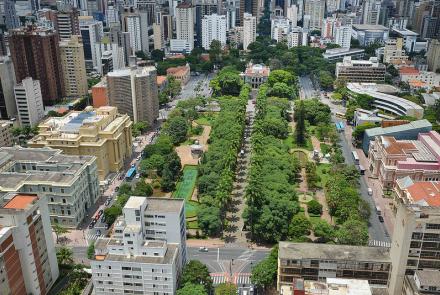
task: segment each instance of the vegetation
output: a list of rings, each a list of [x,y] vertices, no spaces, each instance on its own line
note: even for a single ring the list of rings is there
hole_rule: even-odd
[[[238,96],[240,93],[243,83],[243,82],[240,76],[240,72],[235,69],[236,68],[230,67],[224,67],[218,74],[215,78],[210,81],[210,86],[212,89],[214,96],[218,96],[227,95]]]
[[[95,244],[93,242],[88,246],[87,251],[87,258],[89,259],[93,259],[94,257],[95,248]]]
[[[251,278],[251,282],[256,285],[257,289],[263,290],[263,294],[267,294],[264,291],[275,284],[277,274],[278,262],[278,246],[275,246],[271,251],[268,257],[260,262],[252,269]]]
[[[132,136],[135,137],[139,136],[140,135],[148,130],[149,126],[148,122],[143,121],[139,121],[139,122],[134,123],[132,129]]]
[[[177,295],[208,295],[208,294],[205,289],[204,286],[197,283],[186,283],[181,289],[177,290]]]
[[[322,206],[319,202],[314,199],[307,203],[307,210],[309,214],[317,215],[321,215],[322,213]]]
[[[83,266],[81,265],[73,265],[67,275],[68,277],[69,285],[63,290],[58,294],[63,295],[81,295],[83,290],[86,286],[90,278],[90,274],[84,271]]]
[[[215,295],[236,295],[238,290],[236,285],[232,283],[220,283],[215,289]]]
[[[65,247],[61,247],[60,249],[59,247],[56,253],[57,261],[60,266],[67,266],[73,263],[73,253],[70,249]]]
[[[161,104],[165,104],[175,99],[181,92],[181,82],[177,80],[172,76],[168,76],[167,79],[168,82],[166,86],[163,90],[159,92],[159,103]]]
[[[213,289],[212,280],[210,276],[209,271],[206,265],[205,265],[199,261],[195,260],[191,260],[184,266],[180,282],[184,289],[187,284],[199,285],[203,286],[205,292],[209,293]],[[181,293],[184,294],[195,294],[193,293]]]
[[[60,224],[58,223],[54,223],[52,227],[53,230],[56,236],[56,243],[60,242],[59,241],[59,237],[64,234],[69,233],[69,230]]]
[[[365,131],[366,130],[368,129],[377,127],[375,123],[369,122],[367,122],[356,126],[352,134],[353,137],[358,143],[362,141]]]

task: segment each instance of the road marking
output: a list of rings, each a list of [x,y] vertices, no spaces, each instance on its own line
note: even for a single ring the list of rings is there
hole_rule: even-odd
[[[370,240],[369,242],[369,246],[376,247],[384,247],[389,248],[391,247],[391,243],[389,242],[382,241],[376,240]]]

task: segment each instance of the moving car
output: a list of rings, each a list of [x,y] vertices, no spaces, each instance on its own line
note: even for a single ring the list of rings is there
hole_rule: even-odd
[[[378,217],[379,221],[383,223],[384,222],[384,218],[380,215]]]
[[[368,188],[368,193],[369,195],[373,195],[373,190],[370,188]]]
[[[199,247],[199,252],[208,252],[208,248],[206,247]]]

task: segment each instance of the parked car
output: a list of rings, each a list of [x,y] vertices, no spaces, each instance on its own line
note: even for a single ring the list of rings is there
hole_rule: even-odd
[[[378,217],[379,221],[383,223],[384,222],[384,218],[380,215]]]
[[[89,225],[89,229],[92,229],[96,223],[95,219],[94,221],[93,219],[92,221]]]
[[[368,188],[368,193],[369,195],[373,195],[373,190],[370,188]]]
[[[108,230],[110,226],[108,226],[110,225],[106,223],[105,225],[105,229]]]
[[[101,219],[101,221],[103,224],[106,220],[105,215],[103,215]]]
[[[119,186],[116,186],[115,188],[115,192],[118,192],[119,190]]]

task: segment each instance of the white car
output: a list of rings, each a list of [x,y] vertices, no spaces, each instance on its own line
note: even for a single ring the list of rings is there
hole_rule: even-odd
[[[136,174],[135,178],[138,179],[140,178],[140,174]]]
[[[369,195],[373,195],[373,190],[370,188],[368,188],[368,193]]]

